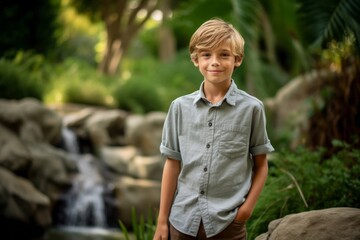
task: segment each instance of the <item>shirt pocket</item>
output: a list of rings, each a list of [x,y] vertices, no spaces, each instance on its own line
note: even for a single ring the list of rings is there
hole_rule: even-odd
[[[223,125],[220,130],[220,138],[219,145],[218,150],[219,148],[219,154],[229,159],[235,159],[245,157],[248,151],[248,141],[247,132],[239,125]]]

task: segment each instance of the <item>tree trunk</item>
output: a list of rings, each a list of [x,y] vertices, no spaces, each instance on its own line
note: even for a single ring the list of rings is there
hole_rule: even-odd
[[[171,9],[170,2],[169,0],[162,0],[160,6],[160,10],[162,11],[163,15],[162,24],[160,28],[159,41],[160,42],[159,47],[159,56],[161,60],[161,61],[166,62],[172,59],[174,56],[176,52],[176,43],[174,35],[171,29],[166,25],[166,21],[167,21],[171,13]]]
[[[150,17],[154,10],[158,7],[157,5],[159,1],[141,0],[138,1],[136,6],[129,4],[129,0],[102,0],[101,9],[102,16],[105,23],[107,34],[107,38],[106,47],[102,61],[99,66],[100,71],[109,75],[115,75],[118,71],[123,57],[129,47],[132,40],[141,28]],[[137,17],[137,13],[142,10],[145,10],[146,14],[145,18],[139,19]],[[133,4],[135,1],[131,1]]]

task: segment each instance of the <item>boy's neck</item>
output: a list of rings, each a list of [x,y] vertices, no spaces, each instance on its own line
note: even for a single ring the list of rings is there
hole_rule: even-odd
[[[214,84],[205,80],[203,87],[203,91],[205,96],[207,100],[213,104],[215,104],[219,102],[223,99],[227,92],[231,84],[231,81],[223,82],[225,83]]]

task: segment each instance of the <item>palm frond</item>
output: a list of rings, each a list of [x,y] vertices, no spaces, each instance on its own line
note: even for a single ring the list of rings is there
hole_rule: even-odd
[[[348,33],[352,33],[356,36],[359,35],[360,13],[360,1],[356,0],[319,0],[315,1],[311,0],[298,0],[300,5],[299,12],[301,21],[302,20],[305,33],[308,37],[309,42],[314,46],[324,46],[332,40],[343,40]]]

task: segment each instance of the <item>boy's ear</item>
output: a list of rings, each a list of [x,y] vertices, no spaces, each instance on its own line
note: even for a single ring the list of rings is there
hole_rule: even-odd
[[[239,56],[236,56],[235,59],[235,67],[239,67],[241,65],[243,58]]]
[[[198,58],[196,57],[197,58],[193,57],[195,58],[191,58],[191,60],[196,68],[197,66],[198,68]]]

